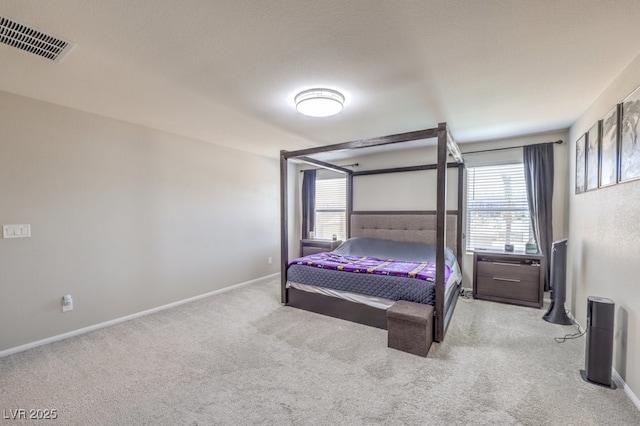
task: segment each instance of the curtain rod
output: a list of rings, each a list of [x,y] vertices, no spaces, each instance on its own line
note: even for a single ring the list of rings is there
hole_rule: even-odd
[[[491,149],[481,150],[474,151],[462,152],[463,155],[473,153],[478,153],[496,151],[511,149],[521,148],[527,146],[536,145],[540,145],[548,143],[561,144],[564,142],[562,140],[558,140],[556,141],[543,143],[535,144],[522,145],[509,147],[504,147]]]

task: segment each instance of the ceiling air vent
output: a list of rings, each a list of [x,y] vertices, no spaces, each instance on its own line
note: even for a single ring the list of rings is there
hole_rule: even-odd
[[[73,46],[72,42],[44,33],[28,26],[22,24],[12,19],[0,15],[0,42],[45,58],[54,61],[60,60]]]

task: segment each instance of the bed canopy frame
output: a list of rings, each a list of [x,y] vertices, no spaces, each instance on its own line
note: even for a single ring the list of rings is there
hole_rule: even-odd
[[[447,221],[447,217],[455,216],[455,242],[455,250],[459,264],[462,264],[462,189],[464,174],[464,163],[458,146],[452,137],[446,123],[438,123],[439,127],[375,138],[360,140],[294,151],[280,151],[281,214],[281,300],[283,304],[381,328],[386,328],[386,318],[383,310],[343,300],[315,294],[304,295],[299,291],[287,287],[287,270],[289,259],[288,175],[288,160],[295,160],[326,169],[342,173],[346,176],[347,199],[346,212],[347,216],[346,227],[347,238],[352,236],[352,218],[358,215],[383,214],[409,214],[435,217],[436,269],[434,319],[434,340],[441,342],[444,338],[459,291],[459,285],[452,301],[453,306],[445,312],[445,248],[447,244]],[[353,177],[365,175],[417,171],[420,170],[435,170],[437,174],[436,187],[436,211],[395,211],[373,212],[353,211]],[[437,164],[359,171],[355,171],[310,157],[315,154],[388,145],[433,138],[437,138]],[[456,210],[447,210],[447,168],[458,168],[458,193]]]

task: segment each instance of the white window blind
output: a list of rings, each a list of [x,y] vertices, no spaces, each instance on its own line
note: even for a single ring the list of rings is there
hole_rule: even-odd
[[[315,238],[324,239],[332,239],[334,233],[339,241],[346,238],[346,178],[333,178],[331,179],[316,179],[316,186],[315,211]]]
[[[505,244],[513,244],[516,250],[524,250],[526,242],[532,237],[523,163],[506,165],[474,167],[468,169],[467,178],[467,250],[472,250],[478,248],[503,250]]]

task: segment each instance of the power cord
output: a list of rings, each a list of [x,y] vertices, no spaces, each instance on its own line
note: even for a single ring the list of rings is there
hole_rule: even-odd
[[[472,302],[473,300],[472,290],[467,288],[462,288],[460,292],[459,297],[465,301],[466,302]]]
[[[575,339],[579,338],[586,334],[586,330],[581,332],[579,331],[576,333],[572,334],[568,334],[562,337],[555,337],[554,340],[558,343],[563,343],[568,340]]]
[[[577,339],[581,337],[586,334],[586,329],[583,329],[583,331],[580,331],[582,327],[580,325],[575,319],[576,318],[571,317],[572,320],[577,327],[578,331],[577,333],[569,334],[567,334],[562,337],[555,337],[554,340],[558,343],[563,343],[569,340],[573,339]],[[566,314],[571,315],[570,310],[566,309],[565,312]]]

